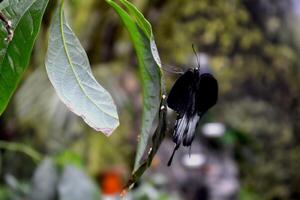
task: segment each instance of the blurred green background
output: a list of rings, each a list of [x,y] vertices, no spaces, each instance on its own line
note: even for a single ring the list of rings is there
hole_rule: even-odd
[[[166,165],[166,160],[173,148],[169,139],[163,145],[151,168],[134,190],[128,193],[128,199],[221,199],[263,200],[300,199],[300,120],[300,2],[296,0],[188,0],[132,0],[152,24],[157,46],[163,63],[181,70],[196,66],[195,57],[191,47],[193,43],[197,47],[200,59],[219,80],[219,102],[201,122],[218,122],[224,124],[226,128],[225,133],[217,138],[206,138],[200,130],[192,148],[206,149],[207,160],[215,160],[214,165],[206,163],[197,169],[181,168],[188,171],[184,173],[173,165],[171,171]],[[109,139],[85,125],[81,119],[68,111],[55,94],[45,73],[44,60],[47,43],[47,32],[56,1],[50,1],[42,25],[41,31],[33,52],[29,68],[7,110],[0,118],[0,199],[94,199],[119,198],[116,194],[128,178],[133,166],[141,116],[141,90],[137,63],[132,45],[127,32],[116,14],[104,1],[92,0],[68,0],[66,6],[68,20],[87,52],[96,78],[112,95],[117,105],[120,118],[120,126]],[[227,189],[223,196],[216,197],[219,181],[211,182],[210,176],[215,176],[211,166],[223,166],[226,159],[234,172],[221,171],[222,181],[229,179],[235,181],[224,184],[234,189]],[[166,72],[168,90],[179,75]],[[190,172],[194,174],[195,180],[189,182]],[[168,138],[174,122],[170,120]]]

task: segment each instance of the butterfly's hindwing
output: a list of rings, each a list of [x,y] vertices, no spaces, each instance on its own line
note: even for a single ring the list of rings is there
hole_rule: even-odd
[[[198,114],[203,113],[204,113],[210,108],[214,105],[216,104],[218,95],[218,85],[217,81],[211,74],[207,73],[203,74],[201,74],[199,83],[196,90],[196,107]]]

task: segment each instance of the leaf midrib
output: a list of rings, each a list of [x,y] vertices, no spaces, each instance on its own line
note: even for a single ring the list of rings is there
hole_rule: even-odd
[[[84,88],[82,87],[81,82],[78,77],[74,69],[74,67],[69,54],[67,48],[67,46],[64,34],[63,21],[63,12],[61,8],[60,9],[60,28],[62,37],[63,47],[67,57],[68,63],[70,64],[72,71],[75,76],[75,78],[80,88],[86,97],[100,110],[107,115],[112,117],[113,118],[117,120],[117,118],[109,113],[106,112],[102,109],[93,101],[86,92]]]

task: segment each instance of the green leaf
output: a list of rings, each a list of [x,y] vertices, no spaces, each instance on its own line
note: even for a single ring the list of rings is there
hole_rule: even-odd
[[[63,103],[74,113],[82,117],[87,124],[96,130],[102,132],[106,135],[109,136],[119,124],[119,121],[116,107],[110,94],[97,82],[92,73],[88,58],[82,46],[66,21],[63,10],[63,3],[54,14],[51,24],[47,55],[46,66],[48,76],[57,94]]]
[[[133,17],[135,22],[137,23],[139,28],[141,28],[146,35],[147,35],[148,39],[151,39],[152,35],[153,35],[152,32],[151,24],[146,20],[142,14],[134,5],[129,2],[125,0],[120,0],[125,6],[128,10],[131,16],[132,17]]]
[[[142,29],[144,33],[148,38],[150,42],[151,52],[154,59],[156,63],[159,67],[161,67],[161,63],[160,59],[156,45],[152,31],[151,25],[145,18],[139,10],[132,4],[126,0],[120,0],[125,6],[128,10],[132,18],[133,16],[135,20],[135,21],[140,29]],[[160,85],[163,87],[163,84]]]
[[[156,47],[152,33],[150,24],[136,8],[126,0],[122,0],[121,3],[129,10],[129,14],[112,0],[106,0],[109,5],[115,10],[120,17],[123,23],[127,29],[133,42],[136,52],[139,64],[142,84],[143,90],[143,115],[140,139],[138,145],[136,158],[134,168],[135,171],[137,169],[147,146],[154,120],[156,118],[160,103],[160,99],[162,94],[161,83],[161,75],[160,62]],[[156,52],[155,57],[152,52]]]
[[[10,1],[4,1],[0,4],[1,12],[6,18],[12,22],[12,30],[14,33],[12,40],[8,43],[3,39],[7,36],[7,32],[3,25],[1,25],[0,34],[0,115],[2,114],[6,107],[22,76],[29,63],[31,52],[36,38],[40,28],[42,17],[48,2],[48,0],[25,0],[21,1],[15,0]]]
[[[167,127],[166,116],[167,118],[167,109],[166,96],[163,96],[161,100],[159,115],[159,120],[158,125],[152,137],[152,145],[148,154],[148,156],[146,160],[134,171],[130,178],[125,187],[125,191],[126,190],[136,183],[146,170],[148,168],[151,166],[151,163],[161,144],[165,136],[166,131]]]

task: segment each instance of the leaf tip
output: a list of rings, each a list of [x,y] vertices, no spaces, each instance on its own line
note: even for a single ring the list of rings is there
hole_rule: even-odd
[[[109,137],[119,125],[119,121],[118,117],[116,118],[115,119],[115,123],[110,127],[102,127],[96,126],[84,116],[81,115],[80,117],[92,128],[97,131],[102,133],[107,137]]]
[[[111,135],[118,126],[114,127],[116,128],[95,128],[95,130],[101,132],[107,137],[111,136]]]

